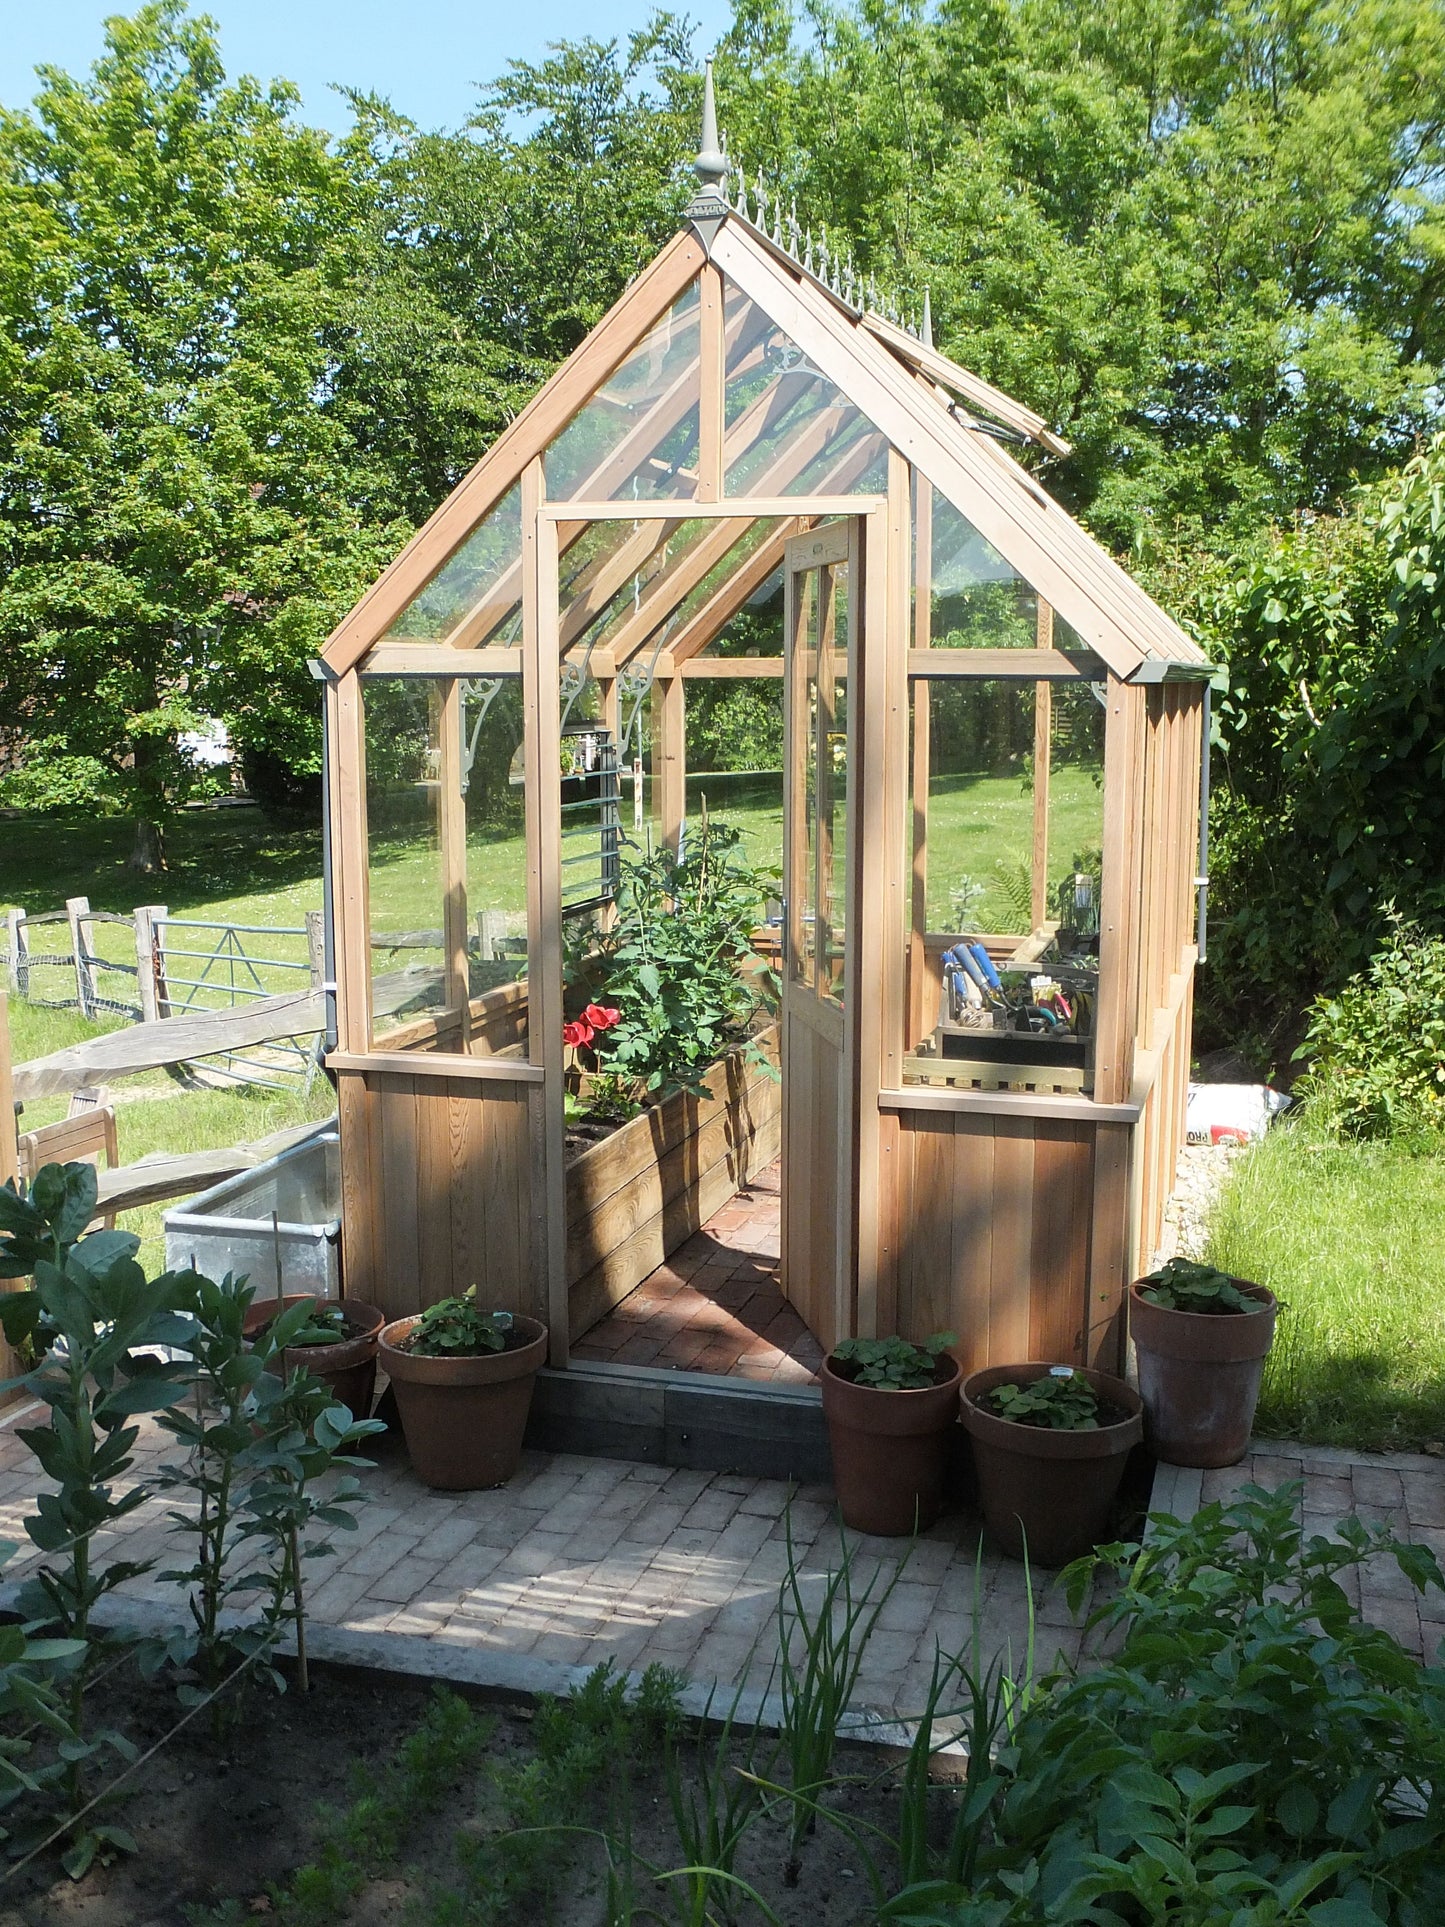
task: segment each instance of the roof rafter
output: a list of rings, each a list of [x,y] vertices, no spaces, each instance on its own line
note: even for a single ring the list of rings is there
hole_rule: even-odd
[[[336,628],[322,653],[331,670],[342,674],[354,666],[521,475],[527,461],[544,447],[626,356],[697,275],[706,257],[694,233],[684,230],[667,245],[487,451]]]
[[[868,330],[808,292],[743,225],[725,221],[712,243],[712,258],[787,330],[809,356],[902,453],[925,474],[1118,675],[1127,675],[1149,656],[1202,662],[1195,645],[1091,538],[989,437],[964,430]]]

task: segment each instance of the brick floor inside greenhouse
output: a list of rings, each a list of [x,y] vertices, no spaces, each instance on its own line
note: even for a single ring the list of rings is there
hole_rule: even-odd
[[[814,1380],[822,1362],[822,1349],[779,1287],[781,1208],[778,1162],[772,1163],[570,1349],[575,1359],[728,1375],[760,1382],[806,1384]]]

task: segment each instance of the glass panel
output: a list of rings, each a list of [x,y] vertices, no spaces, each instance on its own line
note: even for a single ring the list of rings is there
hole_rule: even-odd
[[[562,633],[564,645],[584,650],[612,646],[626,630],[629,656],[643,639],[652,647],[661,646],[658,633],[697,585],[726,573],[723,561],[728,532],[725,525],[693,518],[682,522],[606,524],[607,538],[599,543],[587,568],[579,572],[563,594]]]
[[[886,480],[886,442],[880,433],[805,356],[799,346],[741,291],[729,283],[725,295],[725,324],[728,338],[725,407],[725,493],[732,495],[876,493]]]
[[[1039,602],[1034,590],[946,497],[924,482],[920,488],[915,477],[914,549],[916,571],[920,552],[920,538],[924,538],[930,566],[922,578],[929,588],[929,623],[926,641],[915,614],[915,646],[947,648],[1032,648],[1049,645],[1039,630]]]
[[[848,573],[846,564],[822,573],[832,586],[832,606],[820,630],[815,699],[817,716],[816,767],[818,842],[817,925],[818,989],[821,994],[842,1003],[844,990],[846,891],[850,790],[847,693]]]
[[[520,491],[514,486],[468,536],[392,624],[382,640],[389,642],[447,643],[458,647],[512,645],[520,643],[521,549]]]
[[[976,1088],[1076,1092],[1092,1087],[1102,809],[1102,710],[1090,683],[1033,681],[918,679],[912,684],[913,830],[911,849],[912,905],[906,1079]]]
[[[783,652],[783,569],[779,564],[749,596],[741,608],[698,653],[702,656],[780,658]]]
[[[564,919],[583,916],[612,902],[616,891],[621,835],[621,794],[617,742],[602,721],[597,683],[570,664],[563,667],[561,682],[561,898]]]
[[[523,1056],[527,1045],[525,803],[520,779],[522,720],[520,680],[511,677],[473,680],[369,678],[364,687],[366,746],[373,1041],[375,1048]]]
[[[1066,959],[1097,958],[1102,861],[1105,704],[1106,685],[1071,681],[1051,684],[1047,917],[1059,923],[1054,947]]]
[[[803,777],[796,895],[802,916],[795,929],[791,967],[793,980],[840,1004],[843,1000],[849,785],[847,744],[848,584],[846,564],[808,572],[798,587],[808,598],[802,633],[805,653],[800,676]]]
[[[440,834],[440,687],[432,682],[373,678],[364,684],[373,1036],[380,1046],[390,1034],[416,1028],[416,1020],[442,1008],[445,992]]]
[[[528,1056],[529,1013],[526,983],[528,958],[526,796],[522,778],[524,717],[521,676],[468,679],[459,682],[459,730],[466,841],[465,896],[460,915],[467,934],[470,1007],[466,1036],[455,1041],[473,1055]]]
[[[699,292],[694,282],[553,442],[544,459],[547,493],[553,501],[688,498],[695,494],[699,409]]]

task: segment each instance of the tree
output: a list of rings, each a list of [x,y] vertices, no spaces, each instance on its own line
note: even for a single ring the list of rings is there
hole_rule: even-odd
[[[85,84],[47,68],[34,113],[0,117],[0,198],[9,245],[0,275],[0,631],[10,713],[24,713],[32,735],[63,735],[72,751],[96,758],[136,821],[136,867],[161,863],[163,815],[195,779],[178,742],[182,731],[231,707],[240,688],[299,762],[314,754],[314,725],[297,700],[307,653],[390,547],[383,514],[364,519],[336,472],[347,467],[344,431],[324,405],[328,336],[347,278],[352,184],[321,136],[294,125],[292,89],[224,82],[210,24],[186,19],[177,0],[162,0],[107,27],[107,51]]]

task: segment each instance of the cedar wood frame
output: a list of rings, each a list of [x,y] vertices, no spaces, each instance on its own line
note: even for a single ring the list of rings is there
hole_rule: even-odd
[[[324,651],[329,892],[342,1172],[345,1288],[399,1317],[482,1275],[485,1298],[548,1321],[553,1365],[567,1364],[560,952],[559,795],[528,777],[529,1061],[373,1048],[371,1028],[363,685],[369,674],[459,676],[521,668],[527,771],[558,767],[558,667],[572,640],[558,616],[559,553],[591,522],[629,520],[639,532],[610,581],[649,547],[649,524],[717,518],[698,551],[711,567],[758,517],[780,519],[653,662],[654,770],[664,834],[675,839],[684,813],[685,683],[696,675],[782,674],[782,661],[734,663],[698,654],[778,563],[789,539],[828,516],[856,518],[863,576],[853,801],[849,1053],[858,1131],[854,1195],[840,1201],[854,1258],[838,1321],[861,1335],[954,1328],[965,1367],[1034,1358],[1120,1366],[1126,1284],[1154,1255],[1183,1130],[1191,1026],[1200,760],[1210,667],[1197,647],[985,430],[998,425],[1059,455],[1069,448],[1035,415],[878,315],[854,309],[742,215],[714,204],[665,247],[336,628]],[[923,675],[1026,679],[1036,686],[1035,923],[1041,918],[1047,845],[1048,716],[1052,681],[1083,675],[1106,682],[1103,888],[1093,1095],[922,1087],[904,1081],[905,1016],[923,1011],[930,991],[921,876],[927,839],[928,705],[909,740],[909,678]],[[724,497],[725,276],[782,329],[888,442],[886,487],[878,495]],[[542,457],[549,444],[692,282],[699,285],[700,387],[695,501],[547,501]],[[385,642],[388,626],[505,493],[520,485],[522,649]],[[1037,649],[930,650],[927,517],[941,491],[1039,594]],[[606,718],[616,716],[616,675],[680,598],[675,590],[589,659]],[[1054,611],[1092,653],[1082,658],[1053,647]],[[921,576],[910,632],[911,516],[917,513]],[[912,825],[914,879],[883,853],[903,850]],[[899,932],[897,943],[860,943],[861,930]]]

